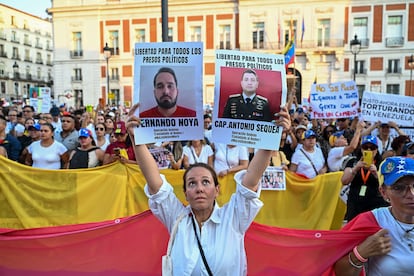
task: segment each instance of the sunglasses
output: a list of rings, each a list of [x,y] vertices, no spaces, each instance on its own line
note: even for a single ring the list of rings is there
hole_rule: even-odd
[[[372,151],[377,149],[377,147],[372,145],[363,145],[361,146],[362,150],[368,150]]]
[[[395,184],[390,187],[391,190],[395,195],[402,196],[406,195],[408,189],[413,195],[414,193],[414,183],[410,183],[412,184]]]
[[[97,131],[104,131],[106,129],[102,128],[98,128],[98,127],[94,129]]]

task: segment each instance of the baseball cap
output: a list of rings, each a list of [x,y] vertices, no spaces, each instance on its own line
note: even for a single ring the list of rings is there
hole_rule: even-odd
[[[49,112],[52,116],[59,116],[60,112],[59,108],[55,106],[51,108]]]
[[[82,137],[92,137],[92,133],[89,129],[83,128],[82,127],[79,131],[79,138]]]
[[[116,127],[114,133],[117,134],[124,134],[126,133],[126,129],[125,122],[121,121],[119,121],[115,123]]]
[[[316,133],[312,130],[308,130],[304,132],[304,138],[306,139],[310,139],[308,138],[315,137],[316,139]]]
[[[28,130],[33,130],[40,131],[41,127],[41,125],[37,123],[28,127]]]
[[[414,146],[414,142],[409,142],[407,143],[403,146],[403,148],[401,154],[402,155],[404,156],[407,155],[408,150],[412,148]]]
[[[297,113],[303,113],[304,111],[302,107],[298,107],[296,110]]]
[[[369,135],[362,137],[361,145],[363,145],[369,143],[373,144],[374,145],[377,147],[378,147],[378,142],[376,137],[374,136]]]
[[[303,125],[299,124],[301,125],[299,125],[295,128],[295,132],[300,129],[302,129],[306,131],[307,129],[307,127]]]
[[[410,158],[403,157],[397,156],[392,157],[388,157],[381,163],[380,168],[380,173],[379,180],[380,184],[384,184],[388,186],[392,185],[401,178],[405,176],[414,176],[414,159]]]
[[[338,131],[334,133],[329,137],[329,144],[332,146],[334,146],[336,140],[340,137],[344,135],[344,131]]]

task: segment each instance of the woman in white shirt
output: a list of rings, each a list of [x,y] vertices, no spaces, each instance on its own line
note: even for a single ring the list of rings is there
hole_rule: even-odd
[[[29,145],[28,150],[28,154],[25,163],[30,166],[37,168],[46,169],[58,169],[65,168],[68,161],[68,155],[67,148],[62,144],[54,140],[53,134],[54,130],[53,126],[49,123],[42,123],[40,131],[40,140],[36,141]]]
[[[209,145],[207,145],[204,139],[202,140],[193,140],[188,143],[188,145],[183,148],[183,165],[186,170],[190,165],[197,163],[204,163],[209,165],[212,167],[213,165],[214,153],[212,149]]]
[[[233,145],[228,145],[217,143],[215,145],[214,164],[214,168],[218,176],[222,177],[230,173],[235,173],[243,169],[247,169],[249,159],[248,150],[246,147]]]
[[[174,193],[173,188],[159,172],[158,167],[146,145],[136,145],[134,148],[137,162],[147,182],[144,190],[149,199],[149,205],[154,215],[166,226],[170,233],[176,224],[177,230],[171,252],[173,275],[247,275],[247,264],[244,246],[244,235],[263,204],[259,199],[260,193],[259,181],[269,162],[271,154],[271,150],[259,150],[253,158],[248,169],[235,174],[236,190],[229,202],[220,208],[216,202],[219,191],[218,178],[213,168],[203,163],[194,164],[187,169],[183,176],[184,182],[183,187],[188,206],[184,206]],[[139,125],[139,119],[133,116],[138,104],[131,108],[127,122],[129,135],[133,141],[134,128]],[[290,119],[285,107],[280,113],[279,123],[285,127],[290,127]],[[201,258],[203,252],[205,258]]]

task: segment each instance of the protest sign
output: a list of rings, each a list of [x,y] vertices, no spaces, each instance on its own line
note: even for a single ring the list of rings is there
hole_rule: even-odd
[[[361,112],[362,118],[366,121],[370,121],[375,122],[380,121],[384,123],[391,121],[395,122],[397,125],[404,126],[412,127],[414,124],[414,97],[405,96],[381,93],[377,93],[365,91],[363,95],[361,106]]]
[[[199,42],[165,42],[161,43],[136,43],[134,51],[135,60],[134,79],[134,103],[140,102],[140,106],[136,115],[141,118],[141,126],[135,130],[135,144],[144,144],[165,141],[176,141],[202,139],[203,135],[202,77],[203,55],[203,45]]]
[[[261,185],[261,189],[264,190],[286,190],[286,182],[285,171],[280,167],[275,167],[269,166],[265,171],[261,177],[259,185]]]
[[[225,50],[216,50],[216,59],[215,102],[214,104],[212,132],[214,142],[266,149],[278,149],[283,128],[277,126],[271,121],[277,118],[273,115],[280,111],[280,106],[285,104],[287,87],[283,55],[264,54]]]
[[[311,112],[310,113],[312,119],[324,119],[337,118],[354,117],[358,115],[359,103],[358,91],[354,81],[349,81],[347,82],[340,82],[328,84],[313,84],[311,88],[310,99]]]
[[[51,91],[52,90],[48,87],[30,87],[29,92],[29,101],[30,105],[34,107],[36,112],[39,113],[49,113],[50,110],[52,106]]]

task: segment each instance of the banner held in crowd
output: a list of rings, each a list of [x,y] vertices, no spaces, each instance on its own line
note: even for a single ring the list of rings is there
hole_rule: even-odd
[[[203,139],[202,79],[203,57],[203,44],[199,42],[163,42],[159,43],[136,43],[134,51],[135,58],[134,67],[134,103],[141,103],[136,115],[141,118],[141,126],[137,128],[135,136],[135,144],[144,144],[156,142]]]
[[[375,122],[380,121],[387,124],[390,120],[398,124],[396,125],[411,127],[414,125],[414,97],[408,96],[397,95],[382,93],[378,93],[365,91],[363,95],[361,106],[362,118],[367,121]]]
[[[214,142],[266,149],[278,149],[282,128],[276,126],[272,121],[278,118],[274,114],[280,111],[280,106],[285,104],[286,98],[286,75],[283,55],[264,54],[225,50],[216,50],[216,68],[215,101],[212,130]]]
[[[354,81],[349,81],[347,82],[340,82],[328,84],[313,84],[311,88],[310,98],[310,105],[312,109],[310,113],[312,119],[324,119],[339,118],[354,117],[358,115],[359,103],[358,91]]]

